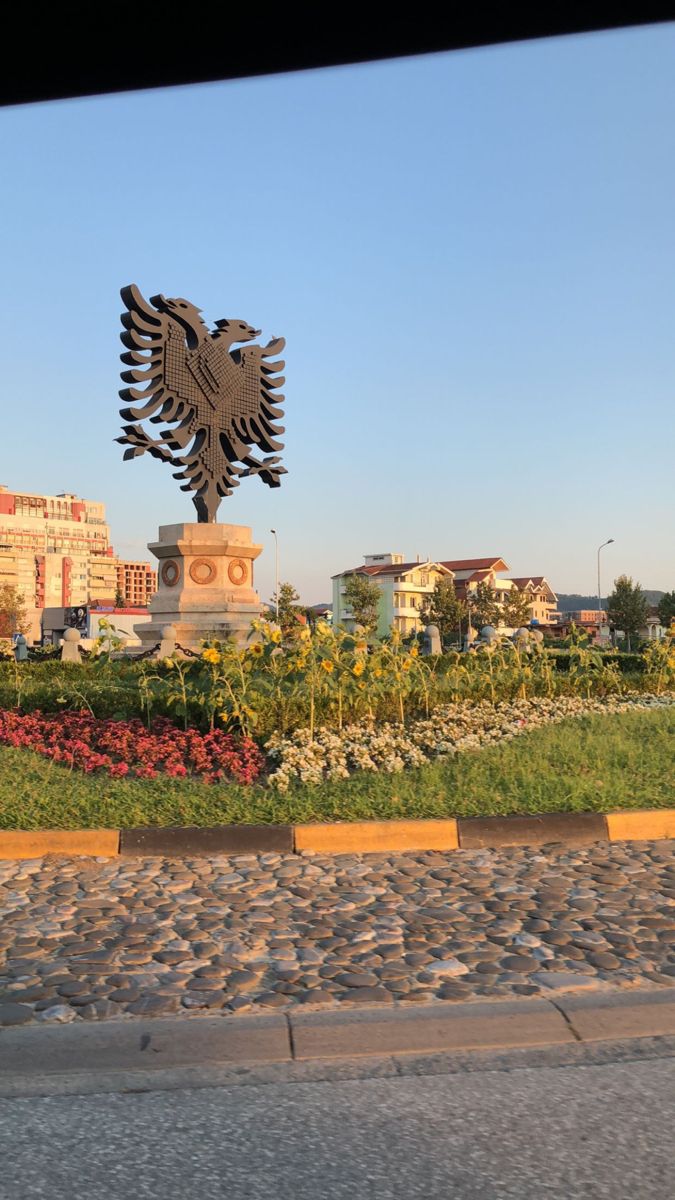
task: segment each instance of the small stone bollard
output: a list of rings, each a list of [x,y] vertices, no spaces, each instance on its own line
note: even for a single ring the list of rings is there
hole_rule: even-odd
[[[496,645],[498,638],[497,631],[495,627],[491,625],[485,625],[480,632],[480,640],[481,644],[490,647]]]
[[[424,631],[422,649],[423,656],[432,655],[440,655],[442,652],[442,647],[439,628],[434,624],[429,624]]]
[[[176,630],[174,625],[169,624],[162,628],[160,645],[155,657],[160,660],[171,657],[176,651]]]
[[[27,640],[21,632],[15,639],[14,646],[14,650],[15,660],[18,662],[26,661],[28,658],[28,647]]]
[[[544,633],[539,629],[535,627],[530,629],[529,634],[533,649],[539,654],[544,649]]]
[[[522,652],[529,652],[530,648],[530,632],[528,628],[524,627],[519,627],[512,636],[512,640],[515,647]]]
[[[62,648],[61,653],[61,662],[79,663],[81,647],[80,644],[80,635],[77,630],[70,628],[64,631]]]

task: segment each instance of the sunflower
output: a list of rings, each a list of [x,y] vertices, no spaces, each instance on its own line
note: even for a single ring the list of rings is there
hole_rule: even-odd
[[[282,637],[282,632],[278,629],[274,629],[270,635],[270,639],[272,642],[277,644],[281,643]]]
[[[334,665],[332,661],[328,659],[324,659],[320,662],[322,667],[326,672],[328,674],[332,673],[334,669]]]
[[[261,656],[263,653],[263,646],[257,642],[252,644],[249,648],[251,653],[256,656]]]
[[[215,648],[206,648],[201,655],[202,659],[210,664],[214,665],[218,664],[220,660],[220,656],[218,652]]]
[[[357,677],[363,674],[364,668],[364,662],[357,661],[354,665],[352,669],[352,673]]]

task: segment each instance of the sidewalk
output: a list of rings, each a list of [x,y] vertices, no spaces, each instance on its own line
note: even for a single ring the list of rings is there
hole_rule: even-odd
[[[668,993],[675,984],[675,842],[660,841],[488,850],[331,856],[274,854],[180,859],[48,859],[0,863],[0,1026],[51,1024],[212,1013],[239,1019],[241,1014],[321,1009],[338,1013],[366,1004],[403,1010],[434,1001],[538,999],[645,988]]]

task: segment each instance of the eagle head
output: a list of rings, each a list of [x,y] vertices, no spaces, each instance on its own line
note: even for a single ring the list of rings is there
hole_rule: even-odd
[[[201,310],[190,302],[182,298],[167,298],[161,294],[151,297],[151,302],[158,311],[165,313],[180,324],[186,330],[188,345],[192,350],[202,341],[208,332],[205,324],[201,316]]]
[[[225,339],[229,345],[250,341],[261,335],[261,330],[255,329],[243,321],[236,319],[222,319],[215,322],[216,326],[219,331],[214,337]]]

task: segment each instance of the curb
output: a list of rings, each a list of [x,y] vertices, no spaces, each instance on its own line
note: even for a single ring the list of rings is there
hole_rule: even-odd
[[[401,851],[447,851],[556,843],[575,846],[601,841],[642,841],[675,838],[675,808],[602,814],[583,812],[519,815],[505,817],[322,823],[294,825],[229,825],[213,827],[151,827],[117,830],[100,829],[94,830],[0,831],[0,860],[38,858],[48,855],[77,856],[196,856],[208,854],[313,853],[335,854],[382,853]]]
[[[675,1035],[675,989],[557,996],[555,1000],[535,999],[457,1002],[441,1001],[419,1007],[386,1009],[370,1006],[332,1012],[317,1011],[282,1014],[118,1020],[63,1026],[32,1026],[0,1030],[0,1089],[60,1075],[114,1071],[155,1071],[165,1069],[222,1065],[315,1062],[319,1060],[531,1048]]]

